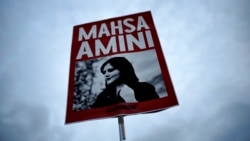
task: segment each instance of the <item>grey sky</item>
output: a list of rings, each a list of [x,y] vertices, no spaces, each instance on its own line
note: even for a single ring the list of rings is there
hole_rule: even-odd
[[[154,20],[180,105],[158,113],[124,117],[128,141],[164,141],[168,140],[183,141],[250,141],[250,102],[250,33],[249,29],[250,23],[250,0],[219,0],[213,1],[203,0],[178,0],[155,1],[149,0],[125,1],[110,0],[106,1],[100,0],[89,1],[85,0],[64,1],[36,0],[1,0],[0,5],[0,127],[0,141],[77,141],[81,140],[94,141],[102,141],[119,140],[117,119],[96,120],[64,125],[66,108],[70,52],[73,26],[84,23],[145,11],[151,10]]]

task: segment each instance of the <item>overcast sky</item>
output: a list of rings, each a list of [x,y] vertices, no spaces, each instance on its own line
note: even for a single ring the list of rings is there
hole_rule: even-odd
[[[82,0],[1,0],[0,5],[0,141],[119,141],[119,136],[117,119],[94,120],[65,125],[65,120],[71,43],[73,26],[76,25],[150,10],[152,14],[164,53],[179,103],[179,105],[158,113],[141,115],[136,115],[125,117],[126,141],[250,141],[250,135],[250,28],[250,1],[246,0],[137,0],[94,0],[90,1]]]

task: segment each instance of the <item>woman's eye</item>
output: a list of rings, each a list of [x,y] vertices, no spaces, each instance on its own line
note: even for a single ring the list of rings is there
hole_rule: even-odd
[[[114,68],[111,68],[106,71],[111,72],[115,70]]]

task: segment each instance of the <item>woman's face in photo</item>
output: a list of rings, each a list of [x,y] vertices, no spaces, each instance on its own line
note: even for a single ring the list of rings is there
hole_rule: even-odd
[[[116,81],[120,78],[120,72],[119,70],[114,68],[110,63],[108,63],[104,66],[103,71],[103,73],[105,77],[105,80],[108,85],[111,84]]]

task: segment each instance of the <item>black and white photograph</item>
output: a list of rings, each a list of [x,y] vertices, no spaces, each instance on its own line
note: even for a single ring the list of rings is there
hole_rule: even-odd
[[[145,101],[159,98],[167,96],[167,93],[162,75],[155,51],[155,49],[151,50],[133,53],[128,53],[120,54],[89,60],[76,62],[75,74],[74,95],[73,110],[76,111],[87,109],[104,107],[119,103],[126,103],[141,102]]]

